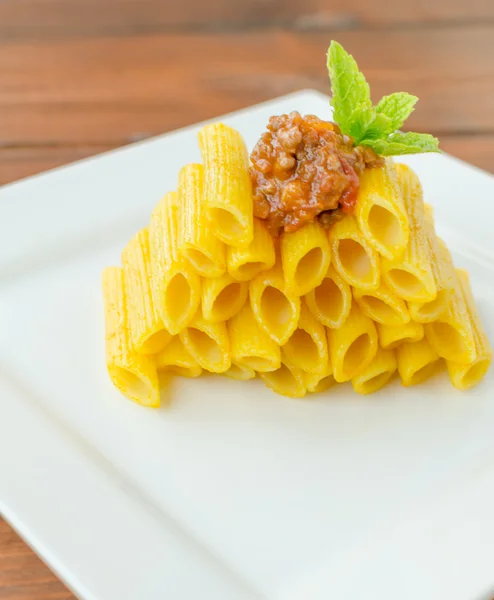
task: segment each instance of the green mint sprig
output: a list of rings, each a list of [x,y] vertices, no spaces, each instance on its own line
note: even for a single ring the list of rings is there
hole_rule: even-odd
[[[413,111],[418,98],[405,92],[399,92],[383,97],[376,106],[372,105],[369,85],[353,57],[345,51],[341,45],[333,40],[328,51],[327,62],[333,94],[331,103],[334,111],[334,118],[342,132],[352,137],[355,144],[371,147],[377,153],[383,156],[411,154],[430,152],[439,152],[439,140],[432,135],[420,133],[402,133],[398,131]]]

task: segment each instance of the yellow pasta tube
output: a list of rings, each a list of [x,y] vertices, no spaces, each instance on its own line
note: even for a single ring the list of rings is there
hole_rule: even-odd
[[[374,359],[363,371],[353,378],[351,382],[354,389],[357,393],[366,395],[376,392],[387,384],[396,371],[397,367],[397,362],[394,352],[390,350],[386,350],[379,348]]]
[[[167,330],[173,335],[177,334],[185,328],[197,311],[200,301],[200,278],[190,265],[185,262],[178,252],[178,206],[176,193],[172,192],[166,195],[160,202],[152,213],[149,228],[149,237],[152,281],[153,299]]]
[[[229,369],[221,374],[236,380],[244,381],[255,378],[256,374],[254,370],[248,367],[239,365],[232,363]]]
[[[330,366],[327,371],[323,373],[304,373],[305,381],[306,388],[308,392],[313,393],[321,393],[327,390],[336,384],[332,371]]]
[[[423,339],[424,335],[424,327],[422,324],[411,321],[403,325],[396,326],[384,325],[377,323],[377,328],[380,346],[384,349],[394,349],[403,344],[417,342]]]
[[[410,230],[409,240],[403,256],[397,260],[382,259],[382,275],[384,280],[393,292],[400,297],[410,302],[428,302],[435,299],[437,291],[431,267],[431,256],[426,234],[424,220],[424,209],[421,184],[417,176],[407,165],[398,164],[397,170],[404,203],[407,213]]]
[[[462,364],[449,361],[446,362],[450,378],[455,387],[460,390],[466,390],[471,388],[478,384],[485,376],[492,362],[492,350],[480,319],[475,301],[472,293],[468,274],[466,271],[458,269],[457,273],[461,289],[466,305],[472,329],[475,345],[476,357],[474,361],[467,364]]]
[[[273,371],[280,368],[281,362],[281,358],[280,347],[273,340],[260,326],[256,320],[251,307],[248,303],[228,322],[228,329],[231,345],[232,360],[236,365],[247,367],[259,372]]]
[[[205,320],[200,310],[189,324],[187,328],[180,333],[180,337],[185,347],[203,369],[215,373],[222,373],[228,370],[231,366],[230,343],[226,323],[212,323]]]
[[[403,386],[412,386],[421,383],[433,375],[440,369],[441,363],[441,359],[425,338],[420,341],[413,343],[406,343],[399,347],[396,351],[398,370]]]
[[[304,303],[302,303],[300,316],[298,325],[294,332],[283,346],[282,350],[287,359],[290,364],[306,372],[317,373],[323,373],[328,370],[329,358],[326,332],[324,327],[312,314]]]
[[[123,270],[118,267],[107,267],[103,273],[102,282],[105,311],[106,361],[109,375],[114,385],[126,396],[137,403],[151,407],[158,407],[160,403],[160,393],[155,361],[150,357],[133,352],[128,321],[124,283]]]
[[[350,311],[352,303],[352,293],[349,284],[330,266],[321,284],[309,292],[305,297],[306,302],[313,315],[325,326],[331,328],[338,328],[344,323]]]
[[[195,359],[185,347],[179,335],[173,337],[170,343],[160,353],[156,355],[156,363],[158,372],[167,372],[186,377],[194,378],[201,375],[202,369]]]
[[[394,294],[383,281],[376,290],[368,291],[356,288],[354,290],[354,298],[364,314],[379,323],[394,326],[407,324],[410,320],[410,316],[405,302]]]
[[[403,253],[407,245],[410,231],[406,212],[404,208],[396,174],[396,170],[392,159],[386,158],[384,167],[367,169],[361,175],[355,214],[360,231],[373,248],[383,256],[391,260],[398,259]]]
[[[352,379],[370,364],[377,352],[378,346],[378,340],[375,326],[371,319],[364,315],[354,302],[346,322],[338,329],[327,329],[328,337],[330,358],[333,369],[334,377],[337,382],[344,382]]]
[[[125,291],[127,300],[127,315],[132,344],[137,353],[152,354],[161,351],[172,338],[166,329],[154,303],[152,295],[150,254],[148,232],[147,227],[138,232],[130,241],[122,253],[122,261]]]
[[[260,376],[266,385],[276,393],[285,396],[295,398],[301,398],[305,396],[307,391],[305,385],[304,375],[303,371],[293,366],[282,363],[279,369],[269,372],[260,373]]]
[[[199,275],[206,277],[220,277],[226,270],[226,246],[216,238],[208,221],[207,212],[204,196],[204,167],[200,164],[189,164],[181,169],[179,176],[178,198],[180,214],[179,247],[180,252],[189,262]]]
[[[341,277],[350,285],[363,289],[370,290],[377,289],[380,282],[380,275],[379,256],[376,251],[363,236],[359,230],[355,219],[352,215],[347,215],[331,227],[329,234],[329,239],[331,248],[332,264]]]
[[[435,299],[431,301],[417,303],[413,302],[409,303],[409,310],[412,317],[415,321],[423,323],[429,323],[438,319],[445,310],[451,293],[454,287],[454,268],[450,253],[443,241],[436,236],[433,219],[433,211],[431,205],[425,204],[425,224],[427,239],[430,251],[432,271],[436,285],[437,294]]]
[[[454,273],[454,286],[445,311],[436,321],[425,325],[425,333],[429,343],[439,355],[449,361],[467,364],[473,362],[476,358],[476,347],[469,314],[458,276]]]
[[[281,238],[280,248],[283,272],[287,288],[293,295],[300,296],[306,294],[321,283],[328,270],[331,258],[329,242],[326,233],[319,223],[313,222],[291,233],[284,233]]]
[[[228,270],[231,276],[238,281],[250,281],[262,271],[269,270],[275,265],[276,259],[273,239],[266,227],[259,219],[254,219],[253,238],[250,244],[243,248],[234,246],[228,246],[227,260]]]
[[[204,317],[207,321],[214,322],[226,321],[236,314],[246,302],[248,294],[248,283],[235,281],[227,272],[218,278],[207,278],[202,281],[202,309]]]
[[[300,298],[287,291],[280,265],[276,265],[273,269],[259,274],[249,285],[250,302],[256,319],[263,330],[280,346],[284,344],[296,329],[300,313]]]
[[[204,126],[199,133],[199,144],[205,168],[204,192],[208,210],[209,221],[217,238],[229,245],[236,246],[247,246],[253,239],[253,207],[252,190],[248,170],[249,166],[248,155],[244,140],[238,131],[221,123]]]

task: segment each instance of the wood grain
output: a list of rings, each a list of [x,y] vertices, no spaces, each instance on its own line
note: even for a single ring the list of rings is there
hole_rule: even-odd
[[[0,146],[40,144],[123,144],[142,134],[156,134],[309,86],[329,92],[324,56],[329,42],[326,34],[278,31],[225,34],[130,36],[6,44],[0,53]],[[471,27],[377,32],[343,33],[337,37],[356,57],[367,75],[376,99],[386,93],[403,89],[420,96],[419,106],[409,121],[409,128],[437,133],[461,133],[494,132],[494,112],[491,107],[494,93],[494,25]]]
[[[183,0],[176,2],[156,0],[4,0],[0,4],[0,37],[4,39],[14,38],[114,34],[133,34],[146,32],[186,30],[205,31],[221,31],[232,28],[243,29],[279,27],[289,27],[297,29],[315,29],[336,30],[386,25],[403,26],[443,23],[484,22],[494,19],[494,3],[490,0],[450,0],[446,1],[416,0],[412,2],[390,2],[386,0],[354,0],[350,2],[346,0],[264,0],[209,0],[205,3],[194,0]]]

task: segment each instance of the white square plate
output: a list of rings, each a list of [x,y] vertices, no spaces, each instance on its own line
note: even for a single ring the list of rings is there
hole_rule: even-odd
[[[81,598],[103,600],[252,600],[262,598],[277,600],[397,600],[474,600],[494,583],[494,376],[492,371],[480,387],[463,394],[454,390],[444,376],[416,388],[404,389],[396,383],[372,397],[360,398],[345,386],[313,400],[297,401],[275,396],[259,382],[242,383],[217,377],[174,381],[172,407],[148,411],[124,399],[111,385],[105,372],[100,274],[105,265],[118,263],[121,249],[132,234],[147,223],[151,210],[164,192],[175,187],[178,170],[184,164],[199,159],[195,126],[14,184],[0,191],[0,510]],[[440,232],[453,249],[457,264],[468,268],[486,328],[494,341],[494,242],[492,232],[494,188],[493,177],[448,156],[430,155],[406,159],[420,174],[427,200],[435,206]],[[251,148],[271,115],[295,110],[329,118],[328,98],[308,90],[227,116],[223,120],[241,131]]]

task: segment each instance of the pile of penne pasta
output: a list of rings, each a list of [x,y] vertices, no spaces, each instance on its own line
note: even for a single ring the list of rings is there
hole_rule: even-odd
[[[481,381],[491,363],[492,353],[478,315],[466,271],[455,270],[447,246],[436,236],[431,206],[424,205],[420,183],[412,170],[387,159],[384,167],[363,172],[355,215],[347,215],[326,232],[316,221],[274,240],[261,221],[253,217],[248,155],[240,133],[220,123],[204,127],[198,134],[203,163],[186,165],[179,174],[177,191],[168,193],[154,209],[148,227],[138,232],[122,252],[122,267],[107,267],[103,276],[106,323],[107,366],[112,382],[128,397],[147,406],[159,406],[160,388],[171,374],[197,378],[204,370],[244,381],[258,376],[276,393],[301,398],[308,392],[322,392],[336,383],[350,381],[355,391],[366,395],[383,387],[397,371],[404,386],[416,385],[433,375],[445,364],[454,387],[464,390]]]

